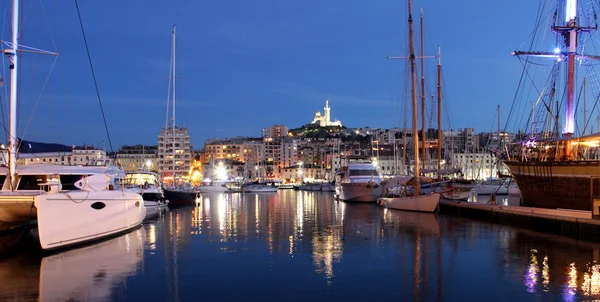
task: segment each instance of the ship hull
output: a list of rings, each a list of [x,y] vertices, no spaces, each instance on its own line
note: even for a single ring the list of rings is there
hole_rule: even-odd
[[[575,210],[592,211],[593,207],[593,198],[600,199],[600,161],[592,161],[554,162],[526,162],[506,161],[504,163],[511,172],[521,194],[521,202],[523,206],[555,209],[566,209]]]
[[[192,191],[179,190],[175,189],[164,189],[164,197],[168,202],[169,207],[188,205],[192,205],[195,204],[196,198],[196,193]]]

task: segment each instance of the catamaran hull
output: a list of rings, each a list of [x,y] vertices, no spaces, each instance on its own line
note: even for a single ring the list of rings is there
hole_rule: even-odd
[[[505,164],[510,171],[517,185],[521,195],[521,202],[523,206],[555,209],[559,208],[564,209],[592,211],[593,205],[593,196],[600,196],[600,161],[554,162],[524,162],[506,161]]]
[[[385,197],[379,198],[378,203],[386,207],[386,208],[400,210],[422,212],[428,212],[432,213],[437,209],[441,195],[442,194],[436,193],[425,195],[416,196],[402,197]]]
[[[114,191],[96,192],[94,198],[89,198],[90,193],[84,191],[72,192],[41,195],[35,197],[36,201],[39,239],[43,250],[56,249],[97,240],[130,230],[140,226],[146,215],[146,209],[141,195],[130,192]]]
[[[349,202],[376,202],[378,198],[382,195],[383,190],[383,186],[379,184],[375,183],[343,183],[336,186],[335,190],[338,199]]]

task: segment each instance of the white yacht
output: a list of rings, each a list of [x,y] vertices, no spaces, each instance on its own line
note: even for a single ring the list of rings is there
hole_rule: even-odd
[[[347,158],[347,165],[341,168],[336,175],[335,186],[335,197],[343,201],[360,202],[376,202],[377,198],[381,196],[383,191],[382,180],[377,170],[368,157],[360,156],[351,156]]]
[[[244,184],[240,187],[243,192],[258,193],[265,193],[276,192],[278,191],[278,187],[274,185],[269,185],[265,183],[260,183],[257,182],[253,183],[248,183]]]
[[[122,170],[113,166],[106,166],[106,162],[98,161],[96,166],[65,166],[50,164],[39,164],[20,166],[16,165],[18,146],[22,141],[18,140],[17,125],[17,101],[19,97],[19,63],[22,53],[20,41],[20,1],[12,0],[12,23],[11,42],[3,43],[9,47],[3,51],[10,61],[10,100],[9,105],[10,119],[8,127],[8,167],[0,167],[0,181],[2,185],[0,192],[0,227],[9,226],[37,219],[37,224],[40,243],[43,249],[54,249],[107,237],[119,233],[128,231],[141,225],[146,213],[146,209],[141,195],[133,192],[121,190],[120,181],[124,174]]]
[[[200,185],[195,188],[198,193],[217,193],[232,192],[232,191],[227,185],[227,183],[223,182],[210,182],[212,183],[202,184]]]
[[[153,218],[158,216],[168,208],[168,203],[165,199],[163,189],[157,173],[146,171],[141,171],[137,172],[133,172],[127,173],[123,179],[122,185],[127,189],[137,193],[141,195],[144,201],[144,204],[146,208],[146,218]]]

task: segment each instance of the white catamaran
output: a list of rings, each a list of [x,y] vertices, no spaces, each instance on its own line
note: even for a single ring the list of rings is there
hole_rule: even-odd
[[[20,0],[12,0],[12,42],[3,42],[8,48],[3,51],[10,61],[10,112],[8,168],[0,168],[0,182],[2,186],[0,192],[0,226],[7,228],[37,219],[39,241],[43,249],[54,249],[99,239],[129,230],[140,226],[146,214],[146,210],[141,195],[120,189],[120,180],[124,175],[123,171],[115,167],[102,165],[96,166],[65,166],[49,164],[41,164],[22,166],[16,166],[17,153],[19,140],[17,138],[17,103],[19,92],[18,83],[19,60],[21,55],[19,40],[20,34],[19,28]]]

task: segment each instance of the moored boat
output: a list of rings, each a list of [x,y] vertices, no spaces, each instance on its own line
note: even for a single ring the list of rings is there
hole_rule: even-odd
[[[137,172],[133,172],[127,173],[123,179],[122,184],[125,189],[130,190],[139,194],[142,196],[146,210],[146,219],[153,218],[158,216],[167,209],[167,204],[159,177],[157,173],[146,171],[141,171]]]
[[[36,218],[40,244],[44,250],[56,249],[106,238],[115,234],[129,231],[140,226],[146,214],[146,210],[141,195],[133,192],[119,190],[124,172],[109,161],[96,161],[93,166],[65,166],[46,163],[30,165],[17,166],[18,145],[23,142],[18,141],[17,124],[17,101],[19,97],[19,64],[22,53],[20,41],[21,34],[19,18],[21,1],[12,0],[12,41],[4,44],[11,47],[3,51],[10,61],[10,100],[9,104],[10,114],[8,142],[8,169],[1,167],[0,180],[3,184],[0,194],[0,225],[26,222]]]
[[[408,196],[406,195],[398,197],[382,197],[377,200],[379,204],[391,209],[410,211],[425,212],[435,212],[438,206],[441,195],[440,193],[432,193],[425,195],[420,195]]]
[[[592,36],[597,28],[597,19],[598,3],[569,0],[561,0],[549,10],[540,10],[541,17],[552,16],[550,27],[541,29],[552,32],[557,36],[552,40],[554,51],[541,51],[519,50],[512,52],[513,56],[526,59],[525,67],[544,62],[551,65],[551,74],[542,79],[536,78],[529,79],[536,87],[534,95],[528,95],[531,86],[520,85],[520,90],[516,95],[523,95],[530,109],[532,99],[537,99],[530,113],[526,130],[514,143],[507,146],[504,163],[515,181],[521,194],[521,204],[530,207],[592,211],[594,216],[600,215],[600,162],[597,158],[600,133],[586,135],[588,125],[584,108],[583,123],[576,123],[575,106],[582,103],[585,108],[586,77],[597,82],[595,67],[600,57],[586,52],[595,49],[583,43],[594,41]],[[577,99],[578,91],[583,91],[583,100]],[[565,106],[561,109],[557,108],[559,103]],[[549,45],[541,44],[542,50]],[[594,100],[599,98],[596,90]],[[559,117],[565,122],[560,124]]]
[[[421,172],[419,150],[419,136],[413,136],[413,148],[415,164],[414,167],[414,177],[403,184],[403,190],[401,190],[399,196],[388,196],[382,197],[377,200],[379,204],[391,209],[425,212],[434,212],[437,208],[441,195],[442,194],[433,192],[436,188],[432,180],[428,180],[421,176]],[[418,133],[417,124],[418,119],[417,112],[416,89],[416,69],[413,36],[411,1],[408,0],[409,43],[411,74],[412,127],[412,133]],[[438,111],[441,103],[441,95],[440,91],[441,85],[441,62],[440,55],[438,55]],[[427,191],[422,190],[423,183],[427,183],[430,185]],[[438,171],[440,170],[440,163],[441,155],[438,151]],[[438,138],[441,138],[440,129],[438,129]],[[423,115],[423,132],[425,123]],[[423,71],[423,60],[420,67]],[[425,139],[424,131],[421,138]],[[424,83],[424,77],[422,77],[422,86]],[[441,187],[442,182],[437,182],[440,187]],[[423,149],[426,144],[422,143]]]
[[[242,184],[241,188],[243,192],[256,193],[268,193],[277,192],[278,188],[274,185],[269,185],[264,183],[260,183],[256,182],[257,183],[252,183]]]
[[[362,156],[346,156],[347,164],[341,168],[335,177],[335,194],[338,199],[351,202],[376,202],[378,197],[382,196],[383,190],[382,180],[376,168],[368,157]]]

